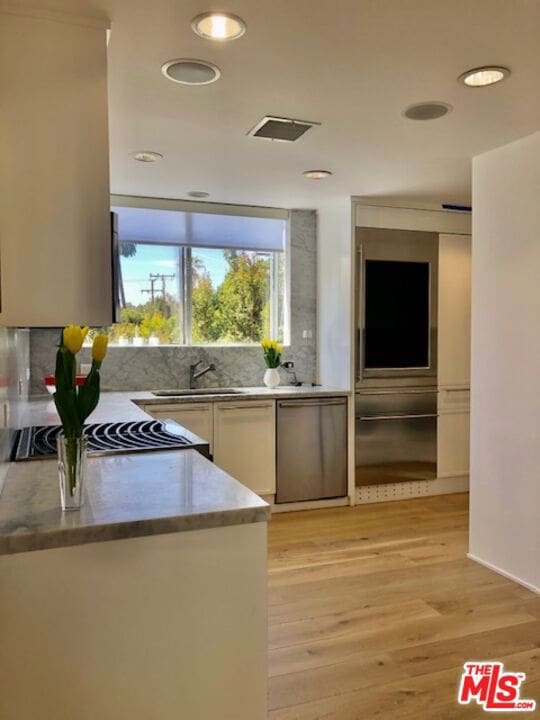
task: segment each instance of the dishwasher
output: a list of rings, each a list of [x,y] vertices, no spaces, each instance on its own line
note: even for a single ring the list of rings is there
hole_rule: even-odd
[[[276,503],[285,503],[347,496],[347,399],[329,397],[278,401],[277,408],[277,476]]]

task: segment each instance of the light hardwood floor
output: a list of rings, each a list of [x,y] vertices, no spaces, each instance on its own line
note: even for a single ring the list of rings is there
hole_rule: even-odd
[[[372,505],[273,515],[269,528],[269,720],[315,720],[428,719],[447,720],[490,717],[477,706],[460,706],[457,702],[457,688],[463,663],[469,660],[499,659],[510,670],[527,672],[522,697],[540,700],[540,597],[467,559],[468,496],[462,494]],[[533,713],[502,713],[503,717],[540,718],[540,709]]]

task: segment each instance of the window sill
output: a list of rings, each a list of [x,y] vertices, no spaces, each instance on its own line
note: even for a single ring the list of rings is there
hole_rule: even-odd
[[[109,344],[109,349],[114,350],[119,348],[124,349],[141,349],[164,348],[172,348],[189,350],[190,349],[200,350],[211,349],[224,349],[239,348],[252,349],[261,347],[259,343],[249,344],[215,344],[193,345],[174,344],[170,343],[168,344],[162,344],[154,345],[144,344],[140,345],[128,344]],[[290,349],[290,344],[283,344],[283,349]],[[86,345],[86,349],[90,349],[91,345]]]

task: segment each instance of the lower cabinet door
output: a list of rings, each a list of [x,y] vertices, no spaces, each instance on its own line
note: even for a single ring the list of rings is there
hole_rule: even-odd
[[[148,405],[145,409],[151,416],[157,419],[169,419],[173,420],[204,440],[208,441],[211,454],[213,451],[213,442],[212,403],[193,403],[191,404],[181,404],[162,405],[156,406]]]
[[[230,402],[218,402],[214,404],[214,462],[241,483],[260,495],[274,495],[276,485],[275,405],[274,401],[254,401]]]
[[[462,412],[448,412],[440,414],[438,420],[438,451],[437,474],[439,478],[445,478],[465,475],[469,474],[469,448],[470,414],[467,410]]]

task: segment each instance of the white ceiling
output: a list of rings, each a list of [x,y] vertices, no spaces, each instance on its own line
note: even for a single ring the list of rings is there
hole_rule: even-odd
[[[416,201],[466,203],[470,198],[470,157],[540,129],[540,50],[540,2],[536,0],[222,0],[64,0],[50,0],[42,5],[71,12],[106,13],[113,23],[109,51],[112,191],[122,193],[181,198],[190,190],[208,190],[212,200],[293,207],[316,207],[325,197],[337,195],[387,196]],[[228,10],[242,16],[249,26],[245,37],[222,45],[198,38],[189,27],[192,16],[210,9]],[[181,57],[205,58],[221,67],[223,77],[213,85],[189,88],[166,80],[159,69],[164,61]],[[295,144],[276,143],[245,136],[247,131],[266,113],[322,122]],[[511,78],[497,86],[475,90],[464,87],[455,80],[464,70],[484,64],[505,64],[513,70]],[[400,114],[411,103],[440,99],[455,106],[450,116],[431,122],[413,122]],[[128,154],[137,149],[156,150],[165,156],[159,163],[137,163]],[[316,182],[302,178],[302,170],[326,167],[334,172],[332,179]]]

